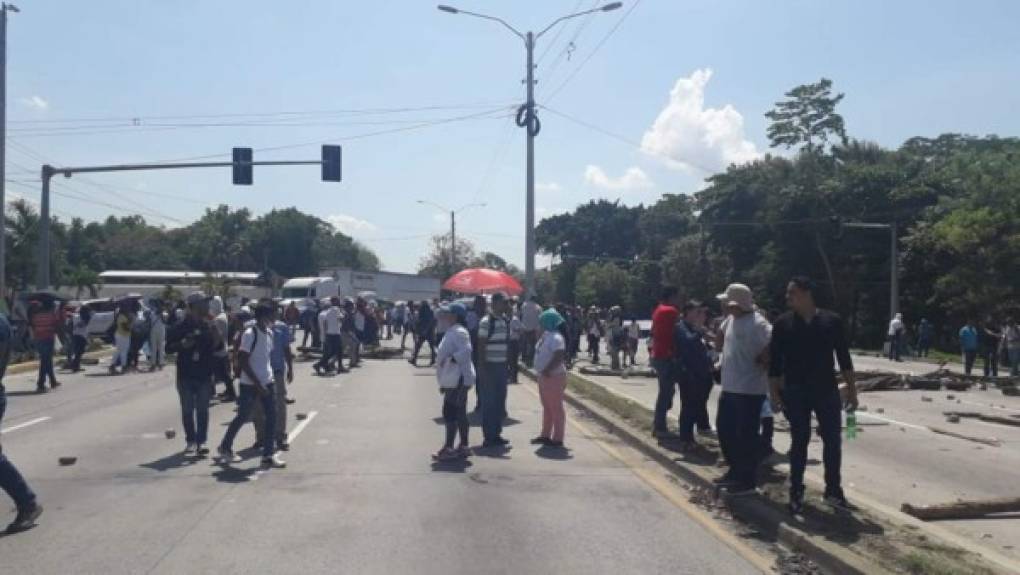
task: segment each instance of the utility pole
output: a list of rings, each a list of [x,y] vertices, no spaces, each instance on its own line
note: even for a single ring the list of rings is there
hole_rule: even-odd
[[[525,40],[527,51],[526,70],[527,95],[523,122],[519,115],[517,125],[524,127],[527,133],[526,156],[526,222],[525,245],[525,290],[527,299],[535,295],[535,256],[534,219],[535,205],[534,191],[535,183],[534,140],[540,129],[540,124],[535,112],[534,91],[534,69],[533,58],[535,39],[533,33],[529,31]]]
[[[7,59],[7,28],[8,12],[19,12],[18,8],[12,4],[0,3],[0,298],[3,298],[0,307],[6,312],[7,287],[6,282],[6,174],[6,125],[7,75],[6,67]]]
[[[467,204],[456,209],[451,209],[443,205],[427,200],[417,199],[416,203],[433,207],[443,212],[448,212],[450,216],[450,236],[451,240],[449,257],[450,259],[450,271],[451,275],[456,272],[456,214],[471,208],[483,208],[488,205],[485,203],[473,203]]]
[[[898,270],[898,235],[896,222],[892,222],[887,224],[881,223],[845,222],[839,222],[840,226],[845,228],[866,229],[876,229],[889,230],[890,236],[890,319],[894,317],[899,311],[899,293]]]
[[[518,109],[516,123],[527,130],[526,157],[526,215],[525,252],[526,295],[530,296],[535,294],[535,261],[534,218],[535,205],[534,194],[535,183],[534,138],[538,135],[541,126],[535,109],[534,92],[534,63],[533,54],[536,41],[547,32],[562,21],[598,12],[609,12],[622,7],[622,2],[612,2],[600,7],[560,17],[536,34],[530,31],[524,34],[500,18],[468,11],[445,5],[439,5],[438,10],[452,14],[462,14],[496,22],[502,25],[524,41],[526,49],[526,102]]]

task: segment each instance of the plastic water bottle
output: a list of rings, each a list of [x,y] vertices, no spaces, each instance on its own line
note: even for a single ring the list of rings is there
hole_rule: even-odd
[[[857,435],[857,428],[856,415],[854,410],[847,410],[846,415],[846,430],[845,435],[847,440],[855,439]]]

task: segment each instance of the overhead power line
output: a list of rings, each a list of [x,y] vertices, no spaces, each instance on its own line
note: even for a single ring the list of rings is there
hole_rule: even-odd
[[[641,3],[641,0],[634,0],[630,7],[621,17],[617,22],[600,41],[596,44],[594,48],[588,55],[566,78],[554,91],[544,99],[550,103],[599,51],[616,32]]]

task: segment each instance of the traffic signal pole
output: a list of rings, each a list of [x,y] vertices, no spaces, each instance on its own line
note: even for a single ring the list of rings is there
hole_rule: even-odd
[[[323,179],[327,181],[340,181],[339,162],[339,146],[323,146],[323,160],[257,161],[245,162],[240,166],[234,162],[199,162],[131,164],[73,167],[55,167],[47,164],[42,166],[41,173],[42,185],[40,207],[40,229],[39,252],[36,287],[40,290],[48,289],[51,284],[50,211],[50,186],[52,177],[59,174],[67,178],[71,178],[74,174],[115,172],[226,167],[248,169],[249,175],[245,184],[251,184],[250,169],[253,166],[323,165]]]

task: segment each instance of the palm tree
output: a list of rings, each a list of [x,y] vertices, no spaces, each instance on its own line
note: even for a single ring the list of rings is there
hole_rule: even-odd
[[[75,289],[75,299],[80,300],[83,292],[87,291],[91,299],[98,297],[99,286],[103,283],[97,272],[80,264],[77,268],[65,270],[62,274],[58,275],[54,283],[55,290],[65,285]]]
[[[233,287],[234,281],[228,277],[222,276],[218,276],[210,272],[206,272],[205,277],[201,284],[201,288],[208,296],[219,296],[224,300],[234,297]]]

